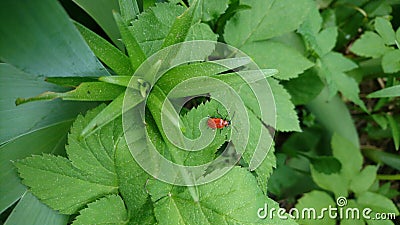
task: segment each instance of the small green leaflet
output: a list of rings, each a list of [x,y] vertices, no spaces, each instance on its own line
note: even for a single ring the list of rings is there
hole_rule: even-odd
[[[75,221],[71,224],[76,225],[99,224],[111,224],[120,225],[127,224],[128,220],[128,214],[125,208],[124,203],[120,196],[116,195],[109,195],[98,200],[92,203],[88,204],[88,207],[80,211],[80,215],[76,217]]]
[[[392,97],[396,97],[400,96],[400,85],[395,85],[397,86],[388,87],[378,91],[372,93],[367,96],[369,98],[379,98]]]

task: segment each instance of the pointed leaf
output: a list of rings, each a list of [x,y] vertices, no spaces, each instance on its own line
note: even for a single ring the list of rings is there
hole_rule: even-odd
[[[384,40],[377,34],[373,32],[369,31],[367,31],[350,47],[351,51],[358,55],[366,57],[378,58],[385,54],[386,52],[390,50],[390,48],[386,47],[385,44]]]
[[[395,45],[396,35],[391,24],[388,20],[381,17],[377,17],[375,20],[375,28],[378,33],[382,38],[385,42],[385,44],[390,45]]]
[[[400,96],[400,85],[395,85],[397,86],[388,87],[378,91],[372,93],[367,96],[369,98],[380,98],[391,97],[395,97]]]
[[[75,225],[98,224],[117,224],[121,225],[123,224],[127,224],[128,220],[128,214],[125,208],[124,203],[120,196],[116,195],[110,195],[100,199],[95,202],[88,204],[88,207],[80,211],[80,215],[76,217],[76,218],[72,224]]]
[[[84,101],[109,101],[114,99],[123,92],[126,88],[119,86],[110,84],[102,82],[86,82],[80,84],[77,88],[71,91],[62,93],[52,92],[45,92],[37,96],[29,98],[19,98],[15,101],[16,105],[22,104],[35,101],[48,100],[53,100],[58,98],[62,98],[63,100]]]
[[[117,24],[121,34],[122,40],[127,50],[131,64],[134,70],[135,70],[145,61],[146,57],[144,53],[137,40],[131,31],[118,13],[114,11],[113,14],[114,14],[114,18]],[[127,75],[125,74],[119,74],[122,75]]]
[[[133,75],[134,71],[131,65],[128,57],[122,53],[122,52],[107,41],[95,33],[91,31],[79,23],[75,23],[75,25],[78,29],[89,46],[97,57],[113,70],[116,74],[121,75],[128,75],[126,76]]]
[[[185,40],[194,21],[193,21],[195,13],[198,7],[198,6],[202,0],[194,0],[193,4],[186,10],[183,14],[176,18],[165,39],[162,45],[162,48],[185,41]]]

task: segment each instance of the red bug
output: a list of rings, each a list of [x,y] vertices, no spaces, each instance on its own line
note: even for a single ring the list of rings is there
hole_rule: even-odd
[[[223,118],[209,118],[207,121],[207,125],[212,129],[221,129],[227,127],[231,124],[231,121],[222,119]]]

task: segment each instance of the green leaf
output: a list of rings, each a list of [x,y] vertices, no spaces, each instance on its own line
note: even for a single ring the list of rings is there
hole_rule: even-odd
[[[400,71],[400,50],[392,50],[385,53],[382,59],[382,67],[384,72],[387,73],[396,73]]]
[[[280,224],[291,223],[291,221],[280,221],[276,216],[274,221],[268,218],[263,221],[257,216],[257,210],[264,206],[265,198],[257,185],[255,178],[247,170],[235,167],[224,176],[214,182],[196,187],[200,198],[198,201],[194,201],[189,193],[187,188],[182,192],[172,191],[169,195],[167,189],[166,195],[160,199],[152,199],[155,201],[155,213],[159,224],[253,224]],[[160,188],[166,187],[153,182],[154,186],[150,188],[150,193],[156,192],[160,192]],[[269,199],[267,205],[277,207],[277,203],[273,204]]]
[[[350,188],[354,193],[359,194],[368,190],[372,185],[375,181],[378,167],[374,166],[368,165],[370,166],[367,166],[351,180],[350,187]]]
[[[342,55],[338,53],[334,52],[330,52],[320,59],[321,68],[320,72],[321,76],[325,77],[327,81],[331,96],[335,95],[338,90],[346,97],[358,105],[363,109],[367,111],[366,107],[363,101],[360,99],[359,95],[360,89],[359,91],[358,85],[354,78],[350,77],[343,72],[349,71],[358,67],[356,64]]]
[[[198,151],[192,152],[187,151],[188,156],[184,157],[186,158],[185,165],[200,165],[211,161],[215,158],[215,154],[219,147],[228,140],[229,134],[228,128],[220,130],[213,130],[207,127],[207,123],[205,119],[209,117],[216,118],[226,118],[227,113],[223,106],[216,101],[212,100],[203,104],[202,104],[191,110],[186,114],[182,118],[182,127],[183,133],[188,139],[195,140],[201,136],[201,140],[204,144],[207,140],[211,140],[204,149]],[[192,146],[187,146],[188,149],[198,149],[201,143],[194,141]],[[218,115],[219,112],[222,115]]]
[[[381,195],[374,193],[370,192],[366,192],[357,196],[357,203],[363,207],[366,208],[371,208],[373,212],[390,213],[394,213],[399,216],[399,212],[395,204],[389,199]]]
[[[139,7],[137,1],[138,0],[119,0],[120,11],[122,16],[126,22],[126,24],[130,24],[140,13]]]
[[[3,225],[24,224],[30,224],[39,225],[46,224],[59,225],[63,225],[67,224],[68,220],[68,216],[59,214],[59,213],[45,205],[29,192],[25,192],[24,194]]]
[[[0,145],[12,139],[16,138],[25,134],[34,132],[42,128],[67,121],[71,121],[78,113],[96,105],[92,103],[86,104],[73,102],[62,102],[58,101],[50,102],[38,102],[34,104],[15,106],[15,98],[23,96],[31,96],[47,90],[62,91],[66,90],[63,88],[56,87],[43,81],[43,78],[39,78],[36,76],[25,73],[7,64],[0,64],[0,117],[2,118],[0,124]]]
[[[349,180],[341,175],[341,174],[336,173],[332,174],[327,174],[318,172],[317,170],[312,167],[311,168],[311,173],[313,181],[320,187],[324,189],[333,193],[335,197],[345,196],[346,198],[348,195],[348,190]]]
[[[400,28],[398,28],[396,32],[396,39],[397,43],[395,44],[399,45],[400,41]]]
[[[131,64],[134,70],[138,69],[140,65],[144,62],[146,58],[145,54],[139,44],[137,40],[122,18],[118,13],[114,11],[113,14],[118,27],[121,34],[122,40],[125,46],[128,53]],[[122,75],[127,75],[125,74],[119,74]]]
[[[202,0],[194,0],[193,4],[186,10],[183,14],[176,18],[163,42],[162,47],[163,48],[185,41],[186,38],[189,32],[190,28],[193,23],[195,13],[198,7],[198,6]]]
[[[159,3],[154,7],[152,7],[147,10],[139,15],[137,20],[135,20],[129,28],[142,48],[146,56],[148,57],[160,50],[165,38],[166,37],[176,18],[183,13],[184,9],[183,7],[178,5],[165,3]]]
[[[304,21],[309,11],[313,6],[312,1],[304,0],[295,1],[295,2],[288,0],[275,1],[271,0],[246,0],[241,2],[241,4],[250,6],[251,10],[240,11],[227,22],[225,29],[224,38],[227,43],[241,49],[242,46],[248,43],[255,41],[266,40],[270,38],[282,35],[298,28],[300,24]]]
[[[115,85],[102,82],[86,82],[80,84],[77,88],[71,91],[67,92],[60,93],[54,92],[45,92],[37,96],[29,98],[19,98],[15,100],[16,105],[22,104],[35,101],[48,100],[53,100],[58,98],[62,98],[63,100],[84,101],[109,101],[114,99],[123,92],[124,92],[125,88],[120,86]]]
[[[311,169],[311,173],[314,181],[321,187],[328,190],[333,192],[336,197],[342,196],[347,197],[348,193],[348,189],[351,181],[359,172],[361,168],[363,160],[361,154],[357,148],[350,142],[344,138],[336,134],[334,134],[332,138],[332,142],[333,156],[339,160],[342,166],[340,173],[336,174],[332,174],[328,175],[323,173],[318,172],[313,166]],[[351,155],[351,157],[348,156]]]
[[[128,57],[122,53],[122,52],[107,41],[95,33],[91,31],[79,23],[75,23],[75,25],[78,29],[84,38],[86,42],[92,50],[96,56],[115,72],[116,74],[121,75],[133,75],[134,71],[131,65]]]
[[[390,22],[386,19],[381,17],[377,17],[375,20],[375,28],[378,33],[382,38],[384,41],[386,45],[395,45],[396,35]]]
[[[85,117],[79,116],[73,126],[68,139],[67,152],[70,160],[59,156],[46,155],[38,156],[34,156],[18,161],[16,165],[25,185],[29,186],[34,194],[40,198],[45,203],[64,214],[74,214],[88,203],[102,196],[118,192],[117,177],[114,166],[114,161],[113,156],[120,140],[117,135],[113,135],[113,133],[101,132],[96,133],[86,139],[82,140],[80,136],[81,131],[86,125],[104,106],[89,112]],[[106,146],[103,141],[104,137],[115,137]],[[121,122],[117,121],[109,126],[121,126]],[[112,132],[115,129],[102,128]],[[120,128],[119,134],[122,135],[122,129]]]
[[[127,224],[128,218],[128,214],[125,208],[124,203],[120,196],[116,195],[109,195],[98,200],[92,203],[88,204],[87,208],[80,211],[80,215],[76,217],[72,224],[74,225],[97,224]]]
[[[367,31],[357,40],[354,43],[351,47],[350,50],[356,54],[362,56],[367,57],[378,58],[385,54],[386,52],[390,50],[390,48],[386,47],[385,44],[384,40],[377,34],[373,32],[369,31]]]
[[[187,36],[185,40],[185,41],[200,40],[204,40],[217,41],[218,36],[214,33],[208,25],[204,23],[195,23],[188,32]]]
[[[196,14],[200,14],[201,15],[196,15],[196,18],[201,18],[202,21],[211,21],[217,19],[220,15],[224,13],[227,8],[228,8],[229,0],[221,0],[217,1],[213,0],[202,0],[200,5],[199,6],[199,10],[197,10]],[[194,1],[195,0],[189,0],[190,5],[192,5]]]
[[[339,172],[341,168],[341,164],[336,158],[329,156],[321,156],[317,157],[311,157],[310,160],[314,169],[319,172],[326,174],[338,173]]]
[[[119,191],[128,210],[128,214],[131,215],[130,223],[139,224],[149,224],[144,222],[150,218],[150,220],[154,220],[154,216],[151,209],[153,208],[152,203],[148,204],[149,198],[145,188],[147,180],[149,179],[149,175],[137,163],[133,157],[125,141],[119,145],[115,152],[115,164],[118,180],[119,187]],[[113,145],[110,138],[104,138],[109,141],[109,145]]]
[[[333,156],[341,162],[342,166],[341,175],[345,178],[351,180],[355,175],[359,173],[363,162],[363,158],[360,152],[360,150],[349,141],[343,137],[339,136],[338,134],[334,134],[331,141],[333,152]],[[351,157],[348,156],[351,155]]]
[[[291,100],[294,105],[299,105],[306,104],[318,96],[318,95],[322,90],[324,86],[323,82],[321,80],[315,70],[312,69],[305,72],[298,77],[288,81],[282,82],[282,84],[291,96]]]
[[[240,48],[251,57],[257,64],[261,68],[273,68],[278,70],[279,72],[275,77],[279,79],[288,80],[288,79],[296,77],[307,69],[313,66],[313,63],[306,58],[297,51],[284,44],[272,41],[261,41],[257,42],[248,43]]]
[[[24,71],[35,75],[54,76],[104,76],[109,74],[96,58],[84,42],[64,11],[58,2],[50,0],[36,0],[25,3],[9,0],[5,0],[0,2],[0,20],[4,21],[0,27],[0,35],[3,39],[0,43],[0,58],[2,62],[8,63]],[[12,21],[8,18],[14,18]]]
[[[392,115],[387,115],[387,118],[391,129],[392,135],[394,142],[396,151],[397,150],[399,150],[400,144],[400,127],[398,123]]]
[[[395,154],[389,153],[374,149],[363,149],[363,152],[365,156],[377,163],[384,164],[389,166],[395,169],[400,170],[400,156],[397,154]]]
[[[113,42],[115,44],[121,49],[124,48],[119,40],[121,36],[116,25],[113,17],[112,12],[114,10],[118,11],[120,8],[117,0],[100,0],[96,1],[88,0],[72,0],[95,20],[110,38]]]
[[[276,113],[277,117],[276,120],[277,126],[276,124],[276,129],[280,131],[301,131],[299,124],[298,117],[294,110],[294,106],[290,99],[291,98],[288,92],[284,89],[282,85],[279,84],[277,80],[268,77],[268,81],[271,87],[272,92],[275,99],[276,109]]]
[[[0,189],[2,194],[0,197],[0,212],[2,212],[14,203],[23,195],[26,190],[26,186],[22,185],[13,162],[35,154],[47,153],[60,154],[65,151],[64,146],[66,139],[66,135],[72,122],[72,118],[70,121],[65,121],[58,124],[53,124],[48,126],[23,135],[5,144],[0,147],[0,168],[2,172],[0,176]],[[32,147],[32,143],[40,143],[34,148]],[[43,141],[38,142],[38,140],[47,140]]]
[[[336,221],[328,216],[326,212],[322,218],[316,219],[312,219],[314,215],[315,217],[320,216],[320,211],[321,213],[323,208],[327,208],[332,207],[336,205],[335,201],[332,199],[330,195],[324,192],[314,190],[314,191],[304,194],[304,196],[299,199],[295,207],[301,212],[309,212],[309,214],[306,213],[305,216],[310,215],[311,219],[301,219],[297,221],[301,224],[318,225],[322,224],[325,225],[335,225]],[[316,209],[313,215],[312,211],[305,211],[306,208],[311,209]]]
[[[328,53],[335,47],[336,41],[338,34],[337,28],[333,26],[325,29],[321,30],[322,24],[322,18],[317,7],[314,6],[304,23],[299,27],[298,31],[309,45],[311,49],[317,53],[321,57]]]
[[[396,97],[400,96],[400,85],[396,85],[394,86],[385,88],[372,93],[367,96],[369,98],[379,98],[392,97]]]

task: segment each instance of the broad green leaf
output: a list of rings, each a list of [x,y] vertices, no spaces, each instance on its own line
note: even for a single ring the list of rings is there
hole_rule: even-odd
[[[213,0],[202,0],[200,5],[199,6],[199,10],[197,10],[196,14],[196,18],[201,18],[202,21],[211,21],[217,19],[220,15],[224,13],[227,8],[228,8],[229,0],[221,0],[217,1]],[[189,0],[189,2],[192,6],[194,0]]]
[[[138,69],[140,65],[144,62],[146,58],[145,54],[139,44],[137,39],[135,37],[132,32],[123,20],[121,16],[116,12],[114,10],[113,15],[118,27],[121,34],[122,40],[125,46],[128,53],[131,64],[134,70]],[[122,75],[127,75],[125,74],[119,74]]]
[[[267,78],[270,85],[275,99],[277,120],[276,121],[277,125],[277,130],[282,131],[301,131],[299,124],[298,117],[294,110],[294,106],[290,99],[291,98],[288,92],[284,89],[282,85],[279,84],[277,80],[271,78]]]
[[[357,196],[357,200],[356,200],[358,204],[365,208],[371,208],[373,212],[390,213],[394,213],[399,216],[399,211],[394,203],[389,199],[381,195],[371,192],[366,192]]]
[[[351,199],[347,199],[347,205],[339,208],[342,210],[344,211],[342,212],[348,212],[348,214],[350,218],[347,219],[345,215],[340,221],[340,225],[365,225],[366,223],[363,218],[362,215],[362,210],[365,210],[361,206],[357,204],[356,200]],[[351,218],[352,213],[351,215],[353,209],[358,209],[360,213],[360,219]],[[354,214],[356,215],[355,211]],[[350,211],[347,211],[348,210]]]
[[[88,204],[87,208],[80,211],[78,216],[75,219],[72,224],[75,225],[98,224],[113,224],[118,225],[127,224],[128,220],[128,214],[125,208],[124,202],[119,195],[109,195],[98,200],[92,203]]]
[[[279,79],[288,80],[288,79],[296,77],[307,69],[313,66],[313,63],[306,58],[298,52],[292,48],[284,44],[272,41],[260,41],[258,42],[253,42],[242,46],[241,49],[251,57],[257,64],[261,68],[273,68],[278,70],[279,72],[275,77]]]
[[[114,10],[118,11],[120,8],[117,0],[95,0],[97,1],[89,0],[72,0],[93,18],[100,26],[110,38],[113,42],[115,44],[122,50],[123,46],[119,40],[121,36],[116,25],[113,17],[112,12]]]
[[[363,162],[363,158],[360,152],[360,150],[349,141],[342,137],[337,134],[334,134],[331,141],[333,152],[333,156],[341,162],[342,166],[341,175],[345,178],[352,180],[355,175],[359,173]]]
[[[4,224],[5,225],[25,224],[40,225],[46,224],[59,225],[63,225],[67,224],[68,220],[68,216],[62,215],[54,210],[50,209],[49,207],[45,205],[29,192],[27,190],[24,194],[7,219]]]
[[[328,89],[324,88],[318,96],[313,100],[306,105],[309,110],[315,115],[317,119],[329,133],[331,135],[336,133],[350,141],[353,145],[359,147],[359,140],[358,133],[348,108],[338,95],[335,95],[332,99],[329,95]]]
[[[185,41],[191,27],[194,22],[194,17],[195,13],[198,8],[199,5],[202,0],[194,0],[193,4],[181,15],[175,19],[170,29],[163,42],[162,47],[163,48]]]
[[[333,193],[335,197],[345,196],[346,198],[348,195],[348,186],[350,181],[345,177],[344,177],[340,174],[336,173],[332,174],[327,174],[319,172],[311,166],[311,173],[313,181],[320,187],[324,189]]]
[[[109,74],[96,58],[82,39],[65,12],[57,1],[47,0],[35,0],[27,2],[23,2],[10,0],[5,0],[0,2],[0,20],[4,22],[0,25],[0,35],[3,39],[0,43],[0,58],[2,62],[8,63],[24,71],[35,75],[54,76],[104,76]]]
[[[248,10],[240,11],[227,22],[225,29],[224,38],[227,43],[241,49],[242,46],[250,42],[264,40],[285,34],[298,28],[300,24],[304,21],[309,11],[313,6],[312,1],[304,0],[295,1],[295,2],[288,0],[275,1],[271,0],[245,0],[240,3],[252,7]]]
[[[67,121],[71,121],[80,112],[82,112],[91,107],[96,106],[93,103],[89,104],[56,101],[50,102],[40,102],[18,106],[15,106],[15,100],[19,97],[29,97],[48,90],[59,91],[63,91],[66,89],[57,87],[43,81],[43,78],[39,78],[36,76],[25,73],[7,64],[0,64],[0,117],[2,118],[0,122],[0,144],[2,144],[21,135],[33,132],[44,127],[50,126]]]
[[[321,80],[315,70],[312,69],[305,72],[298,77],[282,83],[282,84],[291,96],[291,100],[294,105],[299,105],[306,104],[318,96],[318,95],[322,90],[324,86],[323,82]]]
[[[368,190],[372,185],[376,178],[377,169],[379,169],[375,166],[370,165],[368,166],[367,166],[351,180],[350,187],[350,188],[354,193],[359,194]]]
[[[275,217],[273,221],[267,217],[264,221],[257,217],[257,211],[260,207],[264,207],[264,202],[270,207],[277,207],[277,205],[266,199],[258,187],[255,178],[247,170],[235,167],[227,174],[214,182],[196,187],[200,198],[197,202],[194,201],[186,188],[183,192],[174,191],[168,195],[168,191],[164,197],[155,202],[155,213],[159,224],[265,224],[292,224],[291,220],[280,220]],[[163,186],[159,186],[157,182],[153,184],[157,186],[151,188],[150,195],[153,191],[160,192],[159,188],[166,188]]]
[[[392,50],[385,53],[382,59],[382,67],[384,72],[387,73],[396,73],[400,71],[400,50]]]
[[[298,29],[298,32],[306,37],[311,37],[314,35],[319,33],[322,27],[323,19],[320,13],[319,12],[318,5],[315,3],[310,9],[307,16],[304,21],[300,26]]]
[[[394,142],[396,151],[397,150],[399,150],[400,144],[400,127],[398,123],[393,116],[394,115],[387,115],[387,120],[388,118],[389,125],[391,129],[392,135]]]
[[[117,193],[118,189],[117,177],[114,166],[114,154],[115,150],[118,146],[122,132],[120,119],[109,125],[112,127],[117,126],[120,131],[120,136],[113,133],[102,134],[101,132],[97,132],[86,139],[81,139],[80,134],[82,130],[86,125],[104,106],[91,110],[85,117],[79,116],[75,122],[68,139],[67,152],[69,159],[59,156],[46,155],[38,156],[34,156],[18,161],[16,165],[25,185],[31,188],[31,191],[45,203],[64,214],[74,214],[84,206],[96,199],[105,195]],[[114,137],[107,146],[102,140],[105,135],[108,138]],[[113,131],[117,128],[107,130]]]
[[[375,20],[375,28],[378,33],[382,38],[384,41],[386,45],[395,45],[396,35],[390,22],[386,19],[381,17],[377,17]]]
[[[391,49],[384,45],[385,44],[384,40],[377,34],[373,32],[369,31],[367,31],[357,40],[355,42],[351,47],[350,50],[356,54],[360,56],[367,57],[378,58],[385,54],[385,53]]]
[[[329,206],[334,207],[336,204],[329,194],[325,193],[326,192],[318,191],[314,190],[314,191],[304,194],[304,196],[299,199],[295,207],[299,210],[300,213],[304,211],[305,213],[304,217],[311,219],[300,219],[297,221],[301,224],[318,225],[335,225],[336,221],[328,216],[329,215],[327,211],[324,212],[324,216],[322,218],[316,219],[321,213],[323,208],[329,208]],[[309,208],[311,210],[305,210]]]
[[[397,86],[388,87],[381,90],[379,90],[368,95],[367,97],[370,98],[379,98],[392,97],[396,97],[400,96],[400,85],[395,85]]]
[[[23,135],[5,144],[0,147],[0,168],[2,172],[0,176],[0,192],[2,193],[0,197],[0,212],[2,212],[14,203],[23,195],[26,190],[26,186],[22,185],[13,162],[35,154],[48,153],[57,154],[61,154],[65,151],[64,146],[66,139],[66,135],[72,123],[72,118],[71,120],[62,122],[45,127]],[[34,148],[31,143],[39,143]],[[39,140],[46,140],[44,141],[37,141]]]
[[[82,35],[89,46],[97,57],[113,70],[116,74],[129,76],[133,74],[134,71],[131,65],[128,57],[122,53],[122,52],[107,41],[95,33],[91,31],[79,23],[75,23],[75,25],[78,29]]]
[[[73,164],[68,160],[64,158],[50,155],[43,155],[41,156],[33,156],[20,161],[16,164],[21,177],[23,178],[23,183],[31,188],[32,192],[48,205],[64,214],[73,214],[90,202],[102,196],[113,193],[116,193],[118,188],[116,183],[114,180],[114,184],[99,184],[97,178],[86,174],[73,166]],[[74,199],[70,197],[74,195]]]
[[[59,98],[64,100],[83,101],[109,101],[114,99],[123,92],[124,92],[125,88],[123,87],[103,82],[86,82],[82,83],[73,90],[68,92],[52,92],[48,91],[34,97],[26,98],[17,98],[15,102],[16,105],[22,104],[35,101],[48,100],[53,100]]]

